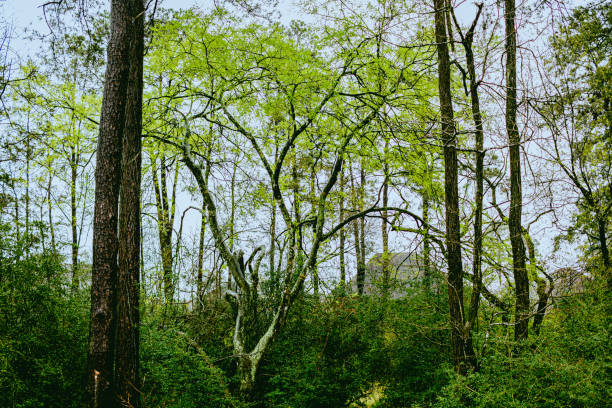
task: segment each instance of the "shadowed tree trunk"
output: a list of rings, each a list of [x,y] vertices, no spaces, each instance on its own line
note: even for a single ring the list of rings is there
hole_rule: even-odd
[[[199,242],[198,255],[197,274],[196,289],[197,305],[197,309],[200,310],[202,304],[203,298],[203,265],[205,232],[206,222],[204,212],[206,211],[204,202],[201,211],[201,217]]]
[[[431,253],[429,233],[429,215],[430,203],[428,193],[424,188],[421,194],[422,194],[422,218],[425,230],[425,234],[423,236],[423,246],[424,268],[424,285],[427,290],[431,290],[431,282],[432,278],[431,269]]]
[[[72,270],[71,287],[73,291],[77,289],[79,285],[77,271],[78,273],[78,254],[79,250],[77,226],[77,199],[76,195],[77,173],[77,168],[78,164],[77,159],[76,146],[72,145],[71,148],[70,160],[71,174],[70,182],[71,196],[71,221],[72,243],[71,249],[72,255]]]
[[[140,213],[141,190],[141,148],[144,38],[144,0],[131,0],[132,32],[132,40],[130,50],[130,68],[123,142],[122,174],[119,227],[117,310],[116,380],[119,405],[137,408],[141,407],[141,383],[139,373],[139,288],[141,225]]]
[[[346,271],[345,258],[346,234],[344,228],[342,228],[339,233],[339,251],[340,273],[340,285],[346,285]],[[344,219],[344,202],[345,184],[344,169],[342,169],[340,173],[339,190],[340,195],[339,200],[339,222],[342,222]]]
[[[473,44],[474,32],[481,14],[483,5],[478,3],[477,12],[472,24],[464,36],[456,18],[454,11],[450,10],[462,43],[466,55],[467,73],[470,86],[469,91],[472,115],[475,128],[475,196],[474,200],[476,205],[474,216],[474,240],[472,292],[466,321],[464,325],[464,337],[468,342],[466,350],[468,365],[474,369],[478,369],[478,363],[473,349],[471,331],[477,321],[482,287],[482,239],[484,175],[484,134],[478,89],[480,82],[476,76],[475,64],[473,50]]]
[[[526,268],[525,249],[522,237],[522,227],[521,222],[522,204],[520,156],[520,136],[517,124],[517,114],[516,61],[515,0],[505,0],[505,12],[506,38],[505,46],[506,56],[506,129],[508,137],[510,162],[510,192],[511,200],[508,220],[513,260],[513,270],[515,285],[515,340],[526,339],[528,335],[529,305],[529,282]]]
[[[360,220],[356,219],[353,223],[353,232],[355,244],[356,264],[356,280],[357,292],[359,295],[363,294],[365,277],[364,259],[362,258],[361,241],[362,243],[361,234],[362,230],[360,227]],[[352,164],[350,167],[351,188],[352,204],[355,212],[358,212],[360,207],[356,183],[353,171]]]
[[[117,232],[118,203],[121,173],[122,141],[125,119],[130,59],[131,20],[128,0],[113,0],[111,7],[111,22],[104,87],[97,151],[95,178],[95,198],[93,228],[93,254],[91,296],[91,312],[88,355],[87,381],[90,407],[103,408],[115,406],[116,402],[113,374],[113,366],[115,347],[115,312],[117,269],[117,249],[118,245]]]
[[[158,177],[157,166],[157,157],[151,157],[151,168],[153,176],[154,190],[156,199],[158,231],[162,262],[164,299],[166,303],[172,303],[174,296],[173,256],[172,253],[172,237],[175,213],[176,190],[178,175],[178,163],[175,164],[175,168],[171,196],[170,198],[167,186],[168,182],[168,167],[167,160],[163,151],[160,156],[160,171]]]
[[[384,209],[381,213],[382,220],[381,221],[381,232],[383,256],[382,260],[383,282],[383,294],[388,296],[390,283],[390,269],[389,267],[390,261],[388,227],[388,211]],[[387,158],[389,147],[389,143],[388,139],[385,139],[385,161],[383,165],[384,177],[382,189],[382,204],[385,209],[388,205],[388,189],[389,167],[387,162]]]
[[[471,344],[471,338],[467,336],[464,327],[463,290],[463,271],[461,255],[457,158],[450,76],[450,61],[448,49],[445,0],[434,0],[435,33],[437,46],[439,88],[441,116],[441,129],[444,152],[446,243],[446,255],[448,266],[448,290],[452,348],[454,368],[459,374],[466,374],[473,366]]]
[[[361,252],[360,256],[361,262],[360,269],[360,273],[362,277],[362,286],[365,281],[366,269],[366,261],[365,238],[365,217],[361,217],[359,220],[360,232],[360,238],[359,248]],[[360,182],[359,193],[358,208],[357,206],[359,212],[363,211],[365,204],[365,189],[366,181],[365,170],[362,162],[360,166]]]
[[[48,181],[46,191],[47,195],[46,197],[48,217],[49,229],[50,229],[51,247],[53,253],[57,253],[55,234],[55,228],[53,218],[52,206],[51,201],[51,192],[53,176],[49,170]]]

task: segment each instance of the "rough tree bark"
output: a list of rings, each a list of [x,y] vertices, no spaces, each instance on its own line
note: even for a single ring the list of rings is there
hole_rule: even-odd
[[[520,150],[520,136],[517,124],[516,51],[515,0],[505,0],[505,12],[506,38],[505,42],[506,62],[506,129],[508,137],[510,162],[510,208],[508,220],[513,260],[513,271],[515,283],[515,328],[514,332],[516,340],[525,339],[528,335],[529,305],[529,282],[526,267],[525,246],[522,237],[522,227],[521,223],[522,207]]]
[[[88,353],[87,380],[90,406],[95,408],[112,407],[116,403],[113,375],[113,368],[115,341],[115,311],[117,268],[117,249],[118,245],[117,232],[118,202],[121,173],[122,141],[125,119],[130,57],[131,19],[128,0],[113,0],[111,6],[111,30],[107,53],[107,61],[97,151],[95,178],[95,197],[93,231],[93,254],[91,296],[91,314]]]
[[[346,283],[346,271],[345,258],[346,234],[344,228],[342,228],[339,233],[339,251],[340,273],[340,283],[343,287]],[[341,223],[344,219],[344,204],[345,182],[344,169],[342,169],[340,173],[339,188],[339,220]]]
[[[130,0],[132,28],[130,51],[130,67],[123,140],[122,174],[119,222],[118,279],[117,298],[117,344],[115,360],[117,394],[120,405],[135,408],[141,407],[141,385],[139,373],[139,315],[141,216],[140,206],[141,196],[141,152],[143,73],[144,37],[144,0]]]
[[[446,21],[446,8],[444,0],[434,0],[435,35],[437,44],[439,91],[440,98],[442,139],[444,146],[445,182],[446,255],[448,266],[448,289],[452,347],[454,368],[459,374],[466,374],[469,370],[474,368],[470,359],[471,351],[471,338],[466,338],[464,327],[463,292],[463,269],[461,255],[459,210],[457,157],[450,77],[450,65]]]

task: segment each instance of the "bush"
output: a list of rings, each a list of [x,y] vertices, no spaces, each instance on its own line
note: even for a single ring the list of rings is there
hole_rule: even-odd
[[[516,345],[504,343],[499,337],[490,349],[490,353],[481,359],[481,371],[466,378],[454,376],[452,381],[443,391],[435,407],[440,408],[453,407],[497,407],[548,408],[567,407],[578,408],[610,406],[612,399],[610,329],[606,304],[598,301],[594,293],[590,292],[561,300],[546,318],[545,324],[539,337],[532,336],[527,343],[519,345],[521,351],[510,357],[507,350],[516,350]]]
[[[213,408],[245,406],[240,401],[230,395],[226,379],[223,372],[214,366],[208,357],[192,339],[177,326],[163,326],[154,316],[150,316],[141,326],[141,369],[144,386],[145,407],[190,408],[209,407]]]
[[[23,259],[13,258],[0,259],[0,349],[0,406],[23,407],[79,407],[83,405],[85,394],[85,373],[89,310],[87,294],[81,293],[71,294],[65,281],[66,271],[56,255],[47,253]]]

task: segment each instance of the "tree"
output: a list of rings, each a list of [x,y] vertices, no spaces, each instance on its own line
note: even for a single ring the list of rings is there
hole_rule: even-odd
[[[441,136],[444,147],[444,152],[446,247],[446,256],[448,267],[448,290],[453,360],[454,369],[459,373],[464,374],[475,367],[474,354],[472,349],[470,333],[464,330],[465,320],[463,304],[463,268],[461,256],[458,179],[455,123],[454,125],[450,70],[450,61],[448,49],[447,24],[446,14],[451,12],[444,0],[434,0],[434,7],[435,35],[437,47],[440,108]]]
[[[143,0],[130,0],[130,15],[133,26],[131,35],[129,60],[130,64],[123,141],[120,211],[119,218],[119,236],[117,294],[117,344],[115,370],[116,368],[117,395],[121,405],[139,408],[141,399],[141,383],[139,374],[140,286],[141,214],[140,210],[141,192],[141,151],[143,80],[144,28],[145,9]]]
[[[283,325],[291,306],[302,293],[306,278],[314,275],[320,248],[347,224],[374,210],[366,209],[350,216],[335,226],[325,226],[333,211],[328,199],[338,180],[348,148],[352,149],[378,113],[387,96],[399,87],[398,72],[388,67],[390,80],[384,89],[364,93],[364,83],[357,78],[369,75],[364,62],[370,60],[368,39],[340,53],[331,48],[334,65],[318,52],[319,47],[330,47],[326,42],[297,27],[295,37],[286,37],[281,27],[248,26],[230,31],[218,29],[218,16],[199,16],[188,12],[159,30],[157,47],[151,58],[165,70],[176,70],[185,82],[166,94],[166,99],[176,105],[175,113],[183,117],[184,139],[165,139],[169,145],[182,150],[183,160],[194,177],[205,204],[206,221],[215,243],[236,285],[225,292],[234,311],[235,323],[233,342],[243,394],[252,397],[261,358]],[[260,194],[271,195],[284,225],[283,239],[287,245],[279,271],[281,284],[277,299],[268,312],[261,309],[259,297],[260,266],[266,250],[261,245],[247,252],[229,247],[234,221],[232,214],[232,193],[228,198],[229,223],[222,220],[222,202],[215,193],[214,178],[207,179],[206,173],[220,170],[218,163],[228,146],[240,146],[252,176],[259,173],[266,183],[256,182],[254,190],[245,192],[257,198]],[[200,146],[202,119],[220,130],[219,141],[227,144],[209,156],[191,147]],[[320,166],[323,182],[302,184],[300,175]],[[304,155],[304,151],[314,145],[321,150],[321,158]],[[311,205],[301,206],[305,195],[310,196]],[[190,33],[177,40],[176,30]],[[366,169],[361,169],[359,176],[363,186]],[[170,53],[177,56],[170,61],[163,58]],[[327,132],[330,127],[341,129],[337,132]],[[304,232],[305,228],[312,228],[312,235]],[[190,49],[189,53],[182,52],[186,46]],[[190,90],[188,84],[196,84]]]
[[[612,212],[612,160],[610,145],[612,138],[612,95],[610,91],[612,80],[612,67],[609,56],[612,51],[612,41],[609,36],[612,31],[612,6],[604,2],[591,4],[576,8],[559,26],[559,30],[550,40],[552,55],[547,64],[549,71],[545,72],[543,94],[530,100],[530,104],[542,118],[544,128],[551,134],[552,148],[545,148],[551,161],[564,173],[574,190],[573,203],[579,209],[565,239],[573,239],[577,232],[581,232],[599,253],[608,287],[612,289],[612,278],[608,239],[610,232],[610,216]]]
[[[517,37],[515,23],[515,0],[505,0],[505,7],[504,11],[506,35],[505,40],[506,64],[506,111],[505,116],[509,147],[510,167],[511,200],[508,221],[512,248],[513,270],[515,285],[515,340],[527,339],[530,308],[529,297],[529,281],[526,266],[526,258],[525,247],[522,236],[523,231],[521,222],[522,210],[521,161],[521,142],[517,122],[516,48]]]
[[[130,399],[134,391],[130,390],[136,384],[127,382],[133,380],[137,372],[134,360],[137,356],[137,325],[134,316],[138,309],[134,310],[131,297],[139,289],[133,290],[138,281],[134,277],[135,264],[134,259],[140,249],[136,237],[141,232],[129,225],[125,219],[122,237],[127,242],[123,247],[121,284],[133,286],[122,288],[117,296],[118,272],[117,256],[118,252],[118,209],[120,188],[122,181],[123,138],[127,133],[129,149],[126,160],[130,165],[124,174],[132,176],[138,170],[138,143],[134,141],[140,134],[138,96],[141,91],[139,62],[142,58],[142,40],[135,36],[143,34],[143,30],[135,28],[135,22],[143,20],[142,3],[133,3],[129,0],[113,0],[111,6],[111,31],[107,52],[107,62],[96,161],[93,254],[91,295],[91,313],[87,376],[91,407],[114,407],[118,402],[115,380],[115,358],[119,359],[119,385],[124,396]],[[127,218],[127,211],[139,206],[139,180],[130,180],[122,184],[129,193],[123,197]],[[118,299],[120,306],[119,336],[123,340],[129,340],[127,349],[116,343],[117,311]],[[128,95],[137,99],[127,104]]]

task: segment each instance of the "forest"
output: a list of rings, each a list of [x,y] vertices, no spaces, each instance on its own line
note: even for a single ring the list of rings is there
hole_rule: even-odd
[[[267,408],[337,407],[418,408],[502,407],[507,408],[612,407],[612,270],[610,244],[612,209],[612,3],[605,0],[215,0],[37,0],[0,0],[0,407]]]

